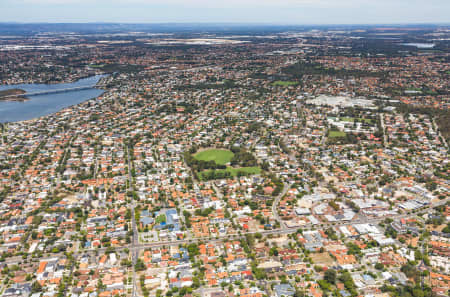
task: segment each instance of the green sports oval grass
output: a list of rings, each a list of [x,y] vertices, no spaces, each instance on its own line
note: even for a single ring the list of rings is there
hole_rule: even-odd
[[[193,156],[195,159],[205,161],[215,161],[217,165],[218,164],[220,165],[224,165],[230,162],[234,155],[234,153],[228,150],[222,149],[209,149],[197,153]]]

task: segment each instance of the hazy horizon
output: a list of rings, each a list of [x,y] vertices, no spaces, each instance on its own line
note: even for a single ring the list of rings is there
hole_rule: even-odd
[[[181,25],[185,24],[190,25],[241,25],[268,26],[304,26],[311,27],[315,26],[319,27],[321,26],[325,27],[338,26],[350,26],[354,27],[361,26],[413,26],[415,25],[422,26],[429,26],[450,25],[450,21],[444,22],[398,22],[384,23],[380,22],[368,23],[293,23],[271,22],[214,22],[210,21],[188,22],[179,21],[165,22],[131,22],[122,21],[124,22],[101,21],[79,21],[67,22],[57,21],[53,22],[39,21],[32,21],[28,22],[24,21],[0,21],[0,24],[16,24],[20,25],[43,24],[55,25],[60,24],[87,24],[98,25],[105,24],[118,25],[122,24],[127,25]]]
[[[380,0],[376,1],[366,0],[342,0],[338,1],[328,0],[229,0],[225,3],[207,0],[62,0],[0,0],[0,20],[4,23],[133,23],[153,24],[164,23],[214,23],[247,24],[300,25],[318,25],[403,24],[430,24],[449,23],[450,0],[431,0],[427,1],[415,0]]]

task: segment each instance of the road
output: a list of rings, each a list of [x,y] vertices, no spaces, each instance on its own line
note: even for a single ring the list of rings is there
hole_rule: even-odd
[[[250,234],[275,235],[291,234],[296,232],[300,228],[304,230],[307,230],[319,228],[321,229],[333,226],[347,226],[355,224],[377,224],[385,220],[388,217],[383,217],[379,218],[369,218],[345,222],[326,222],[318,224],[308,224],[292,227],[286,227],[277,229],[249,232],[233,235],[226,234],[212,238],[210,236],[206,237],[201,237],[171,241],[162,241],[150,243],[137,243],[133,242],[132,244],[121,247],[115,247],[116,251],[120,251],[128,249],[132,252],[133,257],[137,257],[138,252],[147,248],[152,248],[183,245],[193,243],[209,243],[222,242],[225,240],[244,238]],[[446,198],[424,208],[417,212],[426,212],[437,206],[443,205],[450,201],[450,198]],[[79,253],[82,254],[100,252],[105,252],[107,248],[100,248],[98,249],[86,250]],[[389,216],[389,218],[396,220],[397,219],[411,217],[411,214],[398,214],[400,215]],[[5,260],[8,264],[8,259]]]
[[[383,144],[385,148],[387,145],[387,137],[385,128],[384,119],[384,114],[382,113],[380,113],[380,122],[383,135]]]
[[[133,274],[132,283],[133,281],[132,296],[134,297],[138,296],[137,294],[136,279],[136,273],[135,266],[137,262],[139,255],[139,250],[141,250],[136,247],[139,245],[139,235],[136,224],[135,217],[135,201],[133,196],[131,199],[131,225],[133,233],[130,249],[131,250],[132,264]],[[131,161],[130,163],[131,158],[128,147],[127,148],[128,173],[129,186],[129,190],[133,188],[133,181],[131,171]]]
[[[321,229],[333,226],[345,226],[362,223],[371,224],[377,224],[386,219],[386,217],[376,218],[360,218],[362,219],[346,222],[325,222],[318,224],[307,224],[293,227],[289,227],[280,219],[277,209],[278,205],[282,197],[286,194],[290,187],[289,183],[284,183],[283,191],[276,197],[272,206],[272,210],[274,217],[280,224],[280,228],[271,230],[265,230],[257,232],[244,232],[240,234],[232,235],[227,234],[218,236],[214,238],[209,237],[186,238],[181,240],[153,242],[149,243],[139,243],[139,235],[135,219],[135,202],[133,198],[130,203],[131,211],[131,225],[133,233],[131,244],[115,248],[115,252],[123,251],[128,249],[131,253],[133,274],[132,297],[139,297],[138,292],[135,267],[140,251],[147,248],[154,248],[183,245],[193,243],[218,243],[233,239],[245,238],[247,235],[259,233],[263,235],[273,235],[294,234],[299,228],[306,230],[321,228]],[[75,259],[84,254],[93,255],[100,253],[105,252],[107,248],[97,248],[99,249],[80,250],[76,250],[73,255]],[[438,201],[416,211],[420,213],[425,213],[437,206],[443,205],[450,201],[449,197]],[[127,148],[128,164],[128,169],[129,189],[133,189],[133,180],[131,172],[132,166],[129,150]],[[5,263],[12,264],[22,261],[21,256],[5,259]],[[388,217],[392,219],[399,219],[413,216],[406,213]],[[220,190],[213,185],[218,195],[221,195]],[[294,156],[290,155],[291,161],[296,161]]]
[[[442,135],[440,130],[437,125],[435,121],[435,120],[434,116],[431,120],[432,120],[432,124],[433,128],[435,131],[439,136],[442,140],[445,147],[448,148],[448,144],[446,140]]]
[[[73,142],[77,137],[77,133],[76,135],[72,136],[69,141],[67,145],[65,146],[63,155],[62,155],[61,159],[64,163],[64,160],[66,160],[69,149]],[[61,172],[60,174],[58,171],[57,176],[56,184],[59,186],[61,181]]]
[[[283,229],[283,230],[287,228],[285,223],[282,220],[279,215],[277,208],[279,203],[282,198],[286,194],[290,187],[289,184],[285,183],[283,183],[283,189],[281,193],[276,197],[272,205],[272,212],[274,217],[277,222],[279,222],[281,229]]]

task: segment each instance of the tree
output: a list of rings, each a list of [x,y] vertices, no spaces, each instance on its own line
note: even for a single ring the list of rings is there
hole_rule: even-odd
[[[33,282],[31,289],[32,289],[32,293],[35,293],[43,291],[42,290],[42,286],[38,283],[40,282],[34,281],[36,282]]]
[[[382,263],[378,262],[375,264],[375,268],[378,270],[383,270],[384,269],[384,265]]]
[[[448,223],[446,227],[442,230],[442,232],[447,234],[450,233],[450,223]]]
[[[324,278],[327,282],[334,285],[336,281],[337,272],[333,269],[329,269],[325,271]]]
[[[355,244],[351,242],[350,241],[347,245],[348,250],[348,254],[351,255],[362,256],[362,253],[360,248]]]
[[[135,266],[135,270],[140,271],[142,271],[146,269],[144,262],[143,263],[142,259],[138,258],[136,263]]]
[[[276,247],[272,247],[269,251],[269,255],[272,256],[278,256],[278,251]]]
[[[197,245],[198,244],[193,243],[191,245],[190,243],[187,247],[188,252],[191,259],[192,259],[196,256],[200,254],[200,251]]]

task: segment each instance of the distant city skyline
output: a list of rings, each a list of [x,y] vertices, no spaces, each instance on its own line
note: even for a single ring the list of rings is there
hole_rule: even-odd
[[[418,23],[449,23],[450,0],[431,0],[427,1],[417,0],[273,0],[229,0],[225,1],[205,0],[36,0],[0,0],[0,22],[19,22],[23,23],[36,22],[101,22],[146,23],[186,22],[205,23],[217,22],[232,23],[299,24],[395,24]]]

